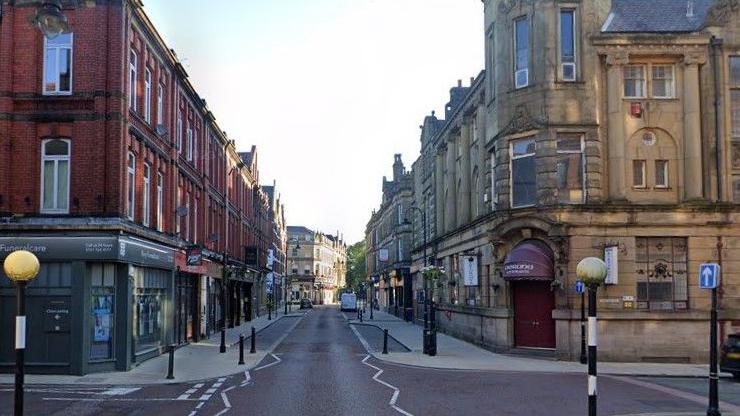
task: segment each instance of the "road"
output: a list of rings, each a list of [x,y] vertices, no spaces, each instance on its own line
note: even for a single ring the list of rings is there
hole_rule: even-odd
[[[584,415],[586,407],[586,376],[577,374],[480,372],[425,369],[385,363],[368,356],[366,346],[376,351],[383,333],[366,326],[353,332],[344,315],[333,308],[316,308],[296,324],[290,320],[266,329],[258,346],[263,349],[275,348],[257,368],[236,375],[193,383],[150,386],[32,386],[26,395],[27,415],[179,415],[188,416],[211,415],[457,415],[524,415],[531,416]],[[706,381],[699,379],[669,379],[601,377],[599,381],[599,414],[616,416],[629,415],[706,415]],[[740,384],[723,380],[720,391],[730,404],[740,405]],[[0,386],[0,391],[1,415],[9,415],[12,401],[12,386]],[[391,342],[389,348],[396,350],[402,347]],[[362,342],[357,338],[358,333],[367,339]],[[725,409],[723,416],[733,414]]]

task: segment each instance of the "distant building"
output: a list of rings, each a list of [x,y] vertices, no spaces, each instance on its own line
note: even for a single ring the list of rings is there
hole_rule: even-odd
[[[414,188],[413,175],[406,171],[400,154],[395,154],[394,159],[392,180],[388,181],[384,176],[382,186],[382,201],[378,210],[374,211],[366,228],[366,269],[372,283],[370,296],[386,311],[409,320],[413,320],[413,296],[412,281],[410,272],[411,260],[410,250],[411,246],[412,218],[413,212],[408,208],[412,205]]]
[[[292,288],[292,299],[296,301],[302,299],[309,299],[316,304],[333,304],[338,302],[337,291],[345,285],[347,262],[346,245],[338,232],[336,236],[314,231],[302,226],[287,226],[288,238],[288,280]]]

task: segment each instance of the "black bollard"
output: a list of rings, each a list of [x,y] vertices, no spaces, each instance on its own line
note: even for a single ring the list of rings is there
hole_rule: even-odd
[[[251,330],[251,341],[250,354],[252,354],[256,353],[256,332],[254,327],[252,327]]]
[[[384,330],[383,349],[382,354],[388,354],[388,331],[389,330],[385,329]]]
[[[359,312],[359,316],[360,322],[363,322],[363,317],[364,315],[362,310],[360,308]]]
[[[225,329],[221,329],[221,337],[220,350],[219,348],[220,353],[224,353],[226,352],[225,337]]]
[[[239,360],[238,365],[243,365],[245,364],[244,357],[244,338],[243,334],[240,334],[239,339]]]
[[[175,345],[171,344],[169,347],[169,354],[168,373],[166,379],[170,380],[174,379],[174,359]]]

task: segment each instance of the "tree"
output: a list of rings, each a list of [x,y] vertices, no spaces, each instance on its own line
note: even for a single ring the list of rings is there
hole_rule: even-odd
[[[348,265],[347,269],[346,288],[349,288],[357,292],[360,283],[366,281],[365,249],[365,241],[363,240],[348,247],[347,254],[347,261]]]

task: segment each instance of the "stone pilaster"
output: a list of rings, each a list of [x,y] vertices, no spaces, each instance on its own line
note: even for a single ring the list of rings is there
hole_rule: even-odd
[[[444,233],[445,225],[445,208],[446,204],[444,190],[444,173],[445,153],[444,149],[440,149],[435,158],[435,168],[434,187],[435,191],[436,235],[438,236]]]
[[[461,127],[459,146],[461,146],[461,170],[458,174],[461,180],[460,187],[458,191],[459,211],[457,216],[459,225],[470,223],[471,214],[471,178],[472,174],[471,169],[470,149],[471,133],[471,123],[474,119],[465,119]]]
[[[706,59],[703,54],[688,54],[684,58],[683,97],[683,105],[684,113],[683,122],[684,144],[684,187],[686,200],[703,199],[702,143],[701,136],[700,92],[699,65],[705,63]]]
[[[457,145],[453,139],[447,141],[446,165],[445,186],[447,193],[445,196],[445,232],[453,230],[457,225],[457,217],[456,213],[457,199],[457,188],[456,179],[457,181],[456,168]]]
[[[608,56],[606,61],[608,68],[607,72],[608,116],[608,174],[609,196],[610,200],[626,200],[626,177],[625,146],[626,142],[623,107],[623,87],[622,83],[623,71],[623,66],[629,62],[629,57],[627,53],[617,53]]]

